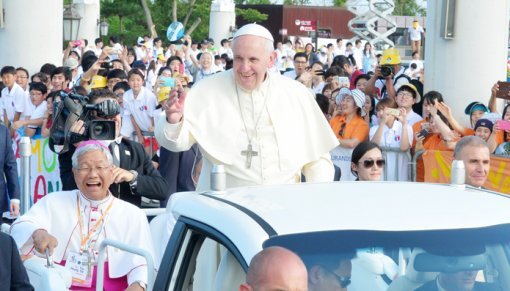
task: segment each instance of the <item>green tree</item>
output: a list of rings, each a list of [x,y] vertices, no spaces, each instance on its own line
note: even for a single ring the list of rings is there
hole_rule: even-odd
[[[298,5],[296,6],[310,5],[312,3],[311,0],[284,0],[283,4],[286,5]]]
[[[236,15],[241,17],[247,22],[260,22],[264,21],[268,19],[268,15],[260,12],[258,10],[254,9],[244,9],[236,8]]]
[[[340,7],[345,7],[345,5],[347,1],[348,0],[333,0],[333,6]]]
[[[395,5],[395,8],[392,14],[394,15],[413,16],[426,16],[426,9],[419,6],[416,2],[416,0],[396,0],[394,1]]]

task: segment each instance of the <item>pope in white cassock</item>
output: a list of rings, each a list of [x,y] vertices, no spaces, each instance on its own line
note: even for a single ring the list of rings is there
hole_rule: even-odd
[[[43,254],[48,250],[53,256],[53,260],[69,269],[73,278],[73,290],[95,290],[96,268],[100,243],[106,238],[119,241],[154,253],[147,219],[143,211],[131,204],[112,196],[108,189],[113,180],[112,167],[112,157],[107,147],[100,142],[91,140],[81,143],[72,157],[73,173],[79,190],[50,193],[31,207],[29,211],[14,222],[11,228],[11,234],[20,249],[21,255],[26,258],[36,254]],[[145,258],[108,247],[104,286],[104,290],[144,290],[147,283],[147,266]]]
[[[317,181],[333,181],[334,169],[328,152],[339,143],[317,105],[313,94],[300,83],[269,71],[275,60],[273,37],[267,29],[257,24],[248,24],[239,29],[234,37],[232,48],[234,54],[233,69],[213,75],[198,82],[186,96],[173,91],[165,107],[166,119],[161,117],[154,131],[159,144],[172,151],[185,151],[197,142],[204,157],[202,170],[196,190],[209,190],[210,174],[213,164],[220,164],[225,166],[228,187],[262,184],[279,184],[300,182],[302,173],[308,182]]]
[[[267,29],[257,24],[249,24],[240,28],[234,36],[232,47],[234,56],[233,69],[210,76],[195,84],[187,95],[172,92],[165,108],[166,118],[160,118],[155,129],[155,134],[160,145],[172,151],[185,151],[197,142],[204,157],[201,173],[197,187],[198,191],[210,189],[210,175],[213,164],[224,165],[227,176],[226,187],[266,184],[300,183],[302,173],[308,182],[333,181],[334,171],[329,152],[338,145],[338,141],[318,106],[312,93],[299,82],[269,71],[275,62],[274,39]],[[193,290],[210,290],[219,260],[218,244],[205,242],[197,258],[197,269],[193,284]],[[175,218],[169,214],[167,222],[169,231],[174,226]],[[169,207],[174,203],[170,198]]]

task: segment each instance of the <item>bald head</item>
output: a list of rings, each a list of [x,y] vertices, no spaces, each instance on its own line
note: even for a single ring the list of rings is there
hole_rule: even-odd
[[[243,291],[274,290],[303,291],[307,291],[307,271],[305,266],[301,259],[294,253],[282,247],[270,247],[263,250],[252,258],[246,278],[246,283],[241,285],[239,290]]]

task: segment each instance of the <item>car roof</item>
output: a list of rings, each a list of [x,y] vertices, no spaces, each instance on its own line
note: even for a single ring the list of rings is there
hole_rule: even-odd
[[[208,192],[199,194],[178,193],[172,209],[178,214],[204,222],[224,233],[237,244],[244,244],[248,248],[259,248],[267,238],[277,235],[323,231],[350,230],[403,231],[426,230],[439,230],[477,228],[510,223],[510,200],[507,196],[490,191],[461,186],[405,182],[335,182],[331,183],[309,183],[267,186],[253,186],[229,189],[224,193],[220,194]]]

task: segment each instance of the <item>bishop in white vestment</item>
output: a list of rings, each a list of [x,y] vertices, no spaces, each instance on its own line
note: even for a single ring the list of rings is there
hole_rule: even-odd
[[[79,190],[50,193],[31,207],[29,211],[14,222],[11,228],[11,234],[19,247],[21,255],[25,257],[36,254],[44,254],[47,248],[53,255],[53,259],[57,264],[66,261],[66,269],[72,256],[83,258],[93,266],[97,264],[99,246],[104,239],[110,239],[141,248],[153,253],[153,248],[147,219],[143,211],[131,204],[114,197],[107,189],[113,181],[113,173],[112,157],[107,147],[97,141],[88,141],[82,143],[77,149],[73,156],[73,171]],[[124,277],[123,289],[129,286],[128,290],[143,290],[147,282],[147,268],[149,267],[143,257],[113,248],[107,247],[108,277],[113,279]],[[73,285],[80,286],[83,282],[77,281],[93,274],[73,274]],[[115,290],[119,287],[107,288],[109,282],[105,282],[105,290]]]

